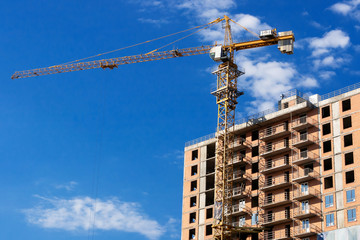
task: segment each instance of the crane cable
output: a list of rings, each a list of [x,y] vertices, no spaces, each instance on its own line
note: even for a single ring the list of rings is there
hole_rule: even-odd
[[[155,41],[168,37],[172,36],[189,31],[196,29],[201,28],[203,29],[219,22],[223,21],[224,20],[219,18],[211,22],[201,25],[188,29],[184,30],[174,33],[170,34],[160,37],[149,40],[135,44],[117,49],[110,51],[102,53],[79,59],[64,63],[52,66],[53,67],[55,67],[61,65],[69,64],[81,61],[92,58],[108,54],[119,51],[137,46]]]
[[[253,35],[258,38],[260,38],[259,35],[250,30],[245,27],[241,25],[235,21],[231,19],[229,19],[229,20],[238,25]]]

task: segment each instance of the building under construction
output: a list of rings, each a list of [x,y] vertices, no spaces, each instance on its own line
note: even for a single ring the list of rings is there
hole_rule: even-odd
[[[226,214],[231,220],[233,226],[232,239],[260,239],[264,240],[297,239],[309,240],[318,239],[360,239],[360,227],[357,217],[360,195],[360,162],[356,160],[360,154],[360,84],[356,84],[328,94],[307,96],[295,90],[283,95],[278,104],[278,109],[265,112],[242,119],[237,119],[233,130],[232,159],[227,163],[232,165],[232,176],[229,180],[232,184],[232,209],[227,209]],[[182,240],[202,239],[212,239],[214,232],[214,196],[216,145],[216,134],[212,134],[189,142],[185,145],[182,220]]]

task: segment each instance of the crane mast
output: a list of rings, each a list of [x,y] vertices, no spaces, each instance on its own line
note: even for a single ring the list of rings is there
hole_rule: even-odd
[[[259,39],[249,41],[234,43],[231,31],[230,21],[238,24],[227,16],[223,18],[219,18],[206,25],[209,25],[225,21],[224,27],[225,31],[223,45],[211,45],[158,52],[155,50],[149,53],[122,57],[75,63],[57,65],[49,67],[35,69],[15,72],[11,78],[14,79],[68,72],[99,68],[108,69],[116,68],[120,65],[144,62],[210,53],[210,56],[213,60],[221,62],[218,66],[217,70],[213,72],[217,77],[217,88],[212,93],[216,98],[218,113],[217,123],[215,169],[214,222],[213,227],[215,240],[230,240],[231,236],[234,231],[243,232],[261,231],[261,228],[242,229],[233,227],[231,217],[233,201],[232,197],[233,193],[233,188],[232,184],[233,172],[232,162],[233,154],[232,146],[234,142],[235,113],[238,97],[245,94],[238,90],[237,78],[245,73],[240,71],[235,63],[234,56],[235,51],[274,45],[278,44],[278,49],[283,53],[292,54],[293,50],[294,34],[290,31],[277,33],[275,29],[263,31],[260,34]]]

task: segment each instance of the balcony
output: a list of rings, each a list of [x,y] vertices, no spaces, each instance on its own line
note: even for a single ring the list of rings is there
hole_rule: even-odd
[[[251,158],[244,156],[246,155],[240,154],[236,154],[238,155],[234,155],[233,159],[232,157],[232,162],[233,164],[238,163],[250,164],[252,163]]]
[[[234,188],[233,189],[233,193],[232,198],[239,198],[249,196],[251,192],[250,188],[240,187],[236,187]]]
[[[317,189],[309,188],[308,186],[308,189],[304,191],[302,191],[299,189],[295,191],[294,190],[294,194],[293,199],[296,200],[300,201],[308,199],[315,197],[320,197],[320,191],[316,190]]]
[[[264,141],[267,141],[280,137],[290,134],[290,132],[288,128],[288,124],[287,123],[284,123],[264,129],[259,132],[259,138]]]
[[[293,158],[292,163],[295,164],[300,165],[317,160],[319,157],[318,155],[312,152],[306,151],[301,151],[301,152],[294,155],[293,154]]]
[[[283,157],[275,159],[269,159],[265,160],[265,163],[261,166],[260,167],[260,172],[264,174],[270,173],[286,169],[290,168],[289,159],[287,156],[283,156]]]
[[[308,180],[316,179],[320,177],[319,173],[315,171],[312,170],[314,169],[307,168],[303,169],[299,168],[293,173],[293,177],[292,181],[300,183],[301,182],[310,181]]]
[[[284,174],[279,176],[265,179],[265,181],[261,184],[260,189],[263,191],[267,191],[285,187],[291,185],[290,179],[288,174]]]
[[[308,206],[307,208],[303,209],[300,207],[294,209],[294,218],[301,219],[307,218],[315,216],[320,216],[321,214],[321,210],[313,206]]]
[[[307,118],[307,116],[303,116],[293,120],[291,124],[291,128],[294,130],[298,131],[318,125],[318,122],[315,120],[311,118]]]
[[[283,230],[271,231],[267,231],[260,233],[260,240],[283,240],[292,239],[291,234],[292,236],[292,232],[291,231],[286,229],[281,229]]]
[[[244,214],[248,214],[251,215],[252,213],[251,208],[248,207],[243,204],[234,204],[236,205],[232,205],[232,215]]]
[[[294,137],[292,140],[292,146],[297,147],[295,148],[300,148],[313,144],[317,142],[317,137],[313,135],[309,135],[308,133],[303,133],[299,135]]]
[[[264,214],[261,222],[260,223],[261,225],[266,226],[270,226],[279,224],[287,222],[292,221],[291,214],[291,212],[286,210],[284,211],[273,213]]]
[[[308,227],[296,226],[294,230],[294,237],[302,238],[307,237],[314,235],[315,235],[321,232],[321,229],[318,227],[310,223]]]
[[[285,193],[273,195],[269,195],[267,196],[263,199],[261,199],[260,203],[260,207],[265,208],[263,209],[275,207],[290,203],[291,202],[290,195],[288,192],[285,192]]]
[[[233,149],[235,150],[239,150],[248,148],[252,146],[251,142],[247,141],[245,141],[247,140],[241,137],[235,137],[235,139],[233,145]]]
[[[260,149],[260,156],[265,158],[280,154],[286,152],[290,150],[289,145],[289,140],[287,139],[285,139],[280,141],[272,143],[267,143],[266,145],[262,145]]]
[[[243,221],[239,221],[237,222],[232,222],[232,226],[235,227],[250,227],[252,226]]]
[[[237,171],[233,171],[233,178],[230,180],[234,181],[249,180],[251,180],[251,176],[250,174],[245,172],[246,171],[239,170],[235,170]]]

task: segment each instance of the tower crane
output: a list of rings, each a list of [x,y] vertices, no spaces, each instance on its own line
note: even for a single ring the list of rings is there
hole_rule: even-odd
[[[206,27],[220,22],[224,23],[225,32],[223,45],[211,45],[196,47],[164,51],[159,51],[155,50],[149,53],[137,55],[98,60],[92,61],[87,61],[57,65],[49,67],[35,69],[15,72],[11,78],[14,79],[69,72],[99,68],[108,69],[112,69],[116,68],[120,65],[144,62],[203,54],[209,54],[213,60],[219,63],[217,70],[212,73],[217,74],[217,88],[212,93],[216,98],[218,109],[218,116],[216,137],[217,137],[216,147],[215,168],[214,222],[213,224],[214,234],[214,239],[219,240],[230,240],[233,232],[260,232],[262,228],[254,228],[236,227],[232,226],[231,218],[232,200],[232,182],[233,170],[231,162],[233,154],[232,147],[234,140],[233,132],[235,124],[235,112],[238,97],[245,94],[238,90],[237,78],[245,73],[239,70],[235,63],[234,52],[236,51],[266,46],[277,45],[281,53],[292,54],[295,38],[292,31],[282,32],[277,33],[276,29],[262,31],[256,40],[241,42],[233,42],[230,23],[239,24],[225,15],[226,16],[219,18],[207,24]]]

